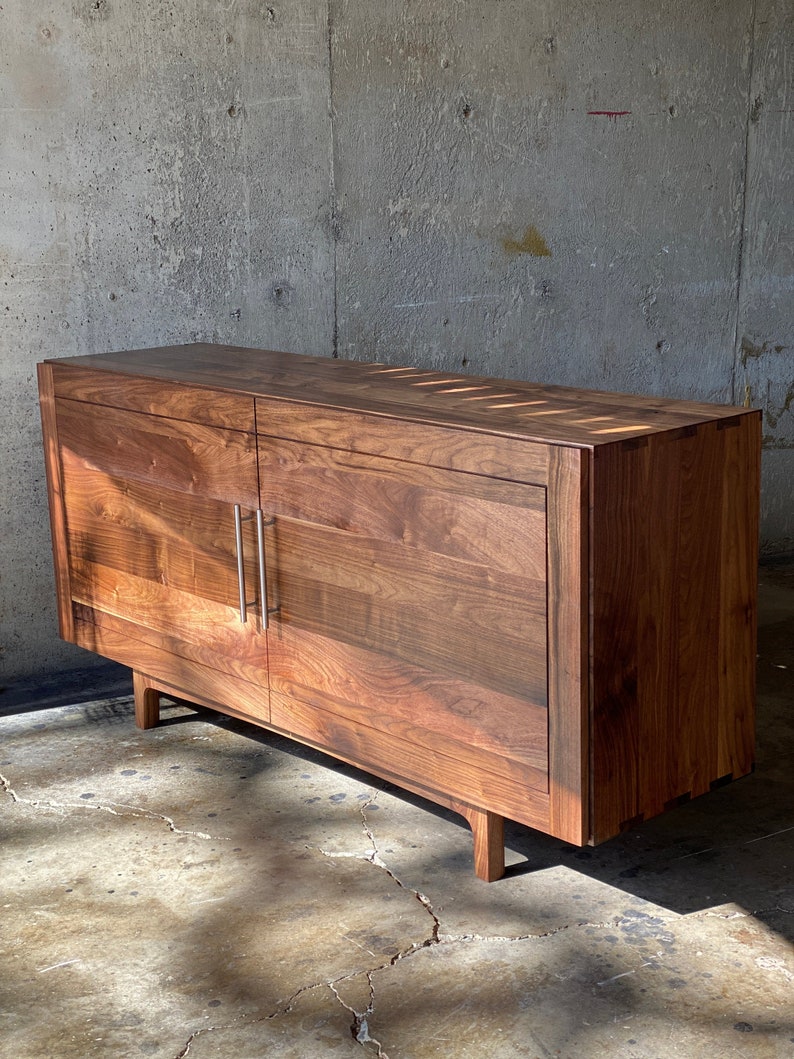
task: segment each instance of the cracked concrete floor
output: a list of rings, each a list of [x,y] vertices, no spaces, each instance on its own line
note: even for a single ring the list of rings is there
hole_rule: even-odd
[[[518,826],[507,826],[508,876],[491,886],[473,877],[470,836],[460,819],[324,757],[230,719],[175,704],[164,709],[164,724],[146,734],[135,729],[129,696],[0,715],[0,906],[0,1056],[9,1059],[133,1057],[233,1059],[383,1056],[389,1059],[548,1057],[794,1057],[794,565],[763,567],[759,670],[759,753],[756,773],[594,849],[578,850]]]

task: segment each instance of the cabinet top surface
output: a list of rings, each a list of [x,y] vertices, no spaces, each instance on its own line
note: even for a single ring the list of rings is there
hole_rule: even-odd
[[[427,369],[308,356],[248,348],[200,343],[50,360],[53,365],[99,371],[267,398],[283,399],[321,407],[376,414],[409,421],[449,426],[557,444],[592,447],[753,413],[747,409],[722,405],[611,393],[447,373]]]

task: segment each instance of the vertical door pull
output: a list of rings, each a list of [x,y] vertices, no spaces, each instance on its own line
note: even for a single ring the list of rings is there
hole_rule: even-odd
[[[256,515],[259,583],[260,605],[261,623],[264,630],[268,630],[268,598],[264,530],[265,524],[262,509],[257,509]]]
[[[247,619],[245,581],[243,545],[242,522],[241,506],[235,503],[234,511],[237,569],[239,593],[239,601],[240,619],[241,623],[246,623]]]

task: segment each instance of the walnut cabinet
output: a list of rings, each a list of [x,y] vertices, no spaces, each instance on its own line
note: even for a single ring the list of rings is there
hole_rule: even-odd
[[[752,768],[760,415],[746,409],[565,389],[390,366],[203,344],[46,361],[39,373],[61,636],[132,668],[138,725],[157,724],[160,694],[184,698],[284,733],[460,812],[472,825],[476,873],[492,880],[504,871],[503,821],[507,817],[576,844],[598,841]]]

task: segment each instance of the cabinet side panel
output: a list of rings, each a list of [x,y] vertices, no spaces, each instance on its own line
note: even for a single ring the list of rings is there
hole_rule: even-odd
[[[593,717],[594,839],[604,840],[635,819],[655,816],[673,803],[705,793],[716,780],[745,773],[751,768],[753,735],[755,604],[755,557],[757,545],[757,479],[754,475],[758,435],[752,414],[721,425],[715,422],[652,438],[638,450],[615,445],[596,453],[594,476],[593,549]]]
[[[550,450],[548,501],[548,677],[550,833],[576,845],[585,842],[589,835],[588,724],[588,648],[589,634],[587,596],[589,453],[585,450],[556,447]]]
[[[752,770],[755,753],[755,701],[757,622],[757,598],[761,433],[761,418],[759,414],[742,418],[741,429],[730,428],[723,431],[725,447],[722,517],[721,596],[723,619],[720,634],[720,675],[722,708],[720,716],[718,758],[718,774],[740,776]]]
[[[640,612],[647,589],[648,547],[643,496],[647,492],[648,468],[648,446],[633,450],[612,445],[595,451],[593,469],[593,490],[598,499],[591,512],[592,582],[592,666],[591,747],[593,826],[595,841],[618,832],[623,823],[639,813],[639,759],[640,719],[636,710],[638,677],[639,639],[643,632]]]
[[[63,485],[52,373],[50,364],[38,364],[38,373],[40,404],[49,508],[60,635],[65,640],[74,642],[74,627],[71,605],[71,589],[67,538],[66,515],[63,492]]]
[[[650,443],[650,492],[646,511],[650,533],[647,570],[648,602],[643,618],[647,632],[641,643],[639,694],[641,698],[642,729],[639,750],[640,800],[639,811],[645,818],[662,812],[669,802],[703,793],[718,776],[717,735],[721,707],[718,656],[720,628],[721,509],[725,486],[722,453],[723,433],[716,430],[716,424],[707,424],[674,441],[654,440]]]

